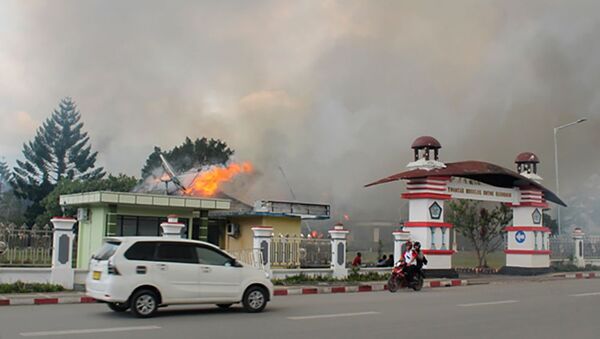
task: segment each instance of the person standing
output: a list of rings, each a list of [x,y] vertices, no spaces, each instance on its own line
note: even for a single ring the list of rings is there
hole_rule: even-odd
[[[352,267],[360,267],[362,264],[362,256],[361,252],[357,252],[357,254],[355,258],[353,259],[352,263]]]

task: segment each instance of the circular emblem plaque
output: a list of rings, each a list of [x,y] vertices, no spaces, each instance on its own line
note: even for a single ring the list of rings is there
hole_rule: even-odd
[[[522,231],[517,231],[515,234],[515,238],[516,242],[520,244],[524,242],[526,239],[526,234]]]

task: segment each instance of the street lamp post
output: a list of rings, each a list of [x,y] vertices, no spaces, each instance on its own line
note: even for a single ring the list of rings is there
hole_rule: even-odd
[[[586,118],[581,118],[576,121],[556,127],[554,129],[554,147],[555,169],[556,191],[556,195],[560,196],[559,192],[558,159],[557,135],[557,132],[561,129],[577,124],[584,122],[588,119]],[[561,213],[560,215],[561,208],[559,205],[557,208],[557,213],[558,233],[560,236],[561,232]]]

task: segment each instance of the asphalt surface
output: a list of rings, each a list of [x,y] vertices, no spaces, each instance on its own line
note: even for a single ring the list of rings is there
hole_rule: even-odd
[[[304,338],[496,338],[600,338],[600,279],[534,282],[519,282],[461,287],[428,289],[418,292],[402,290],[395,294],[384,292],[276,297],[262,314],[246,314],[238,306],[224,312],[211,305],[163,308],[153,319],[136,319],[128,313],[120,314],[112,312],[104,304],[90,304],[31,306],[13,306],[0,309],[0,339],[25,338],[170,338],[283,338],[287,339]]]

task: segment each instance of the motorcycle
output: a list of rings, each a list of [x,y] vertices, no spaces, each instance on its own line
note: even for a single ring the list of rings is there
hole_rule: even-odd
[[[406,287],[411,288],[416,291],[418,291],[422,289],[424,282],[424,273],[420,270],[416,270],[411,280],[412,281],[408,281],[406,276],[406,272],[404,271],[405,265],[399,261],[395,265],[392,270],[392,273],[387,283],[388,290],[393,293],[397,291],[398,289]]]

